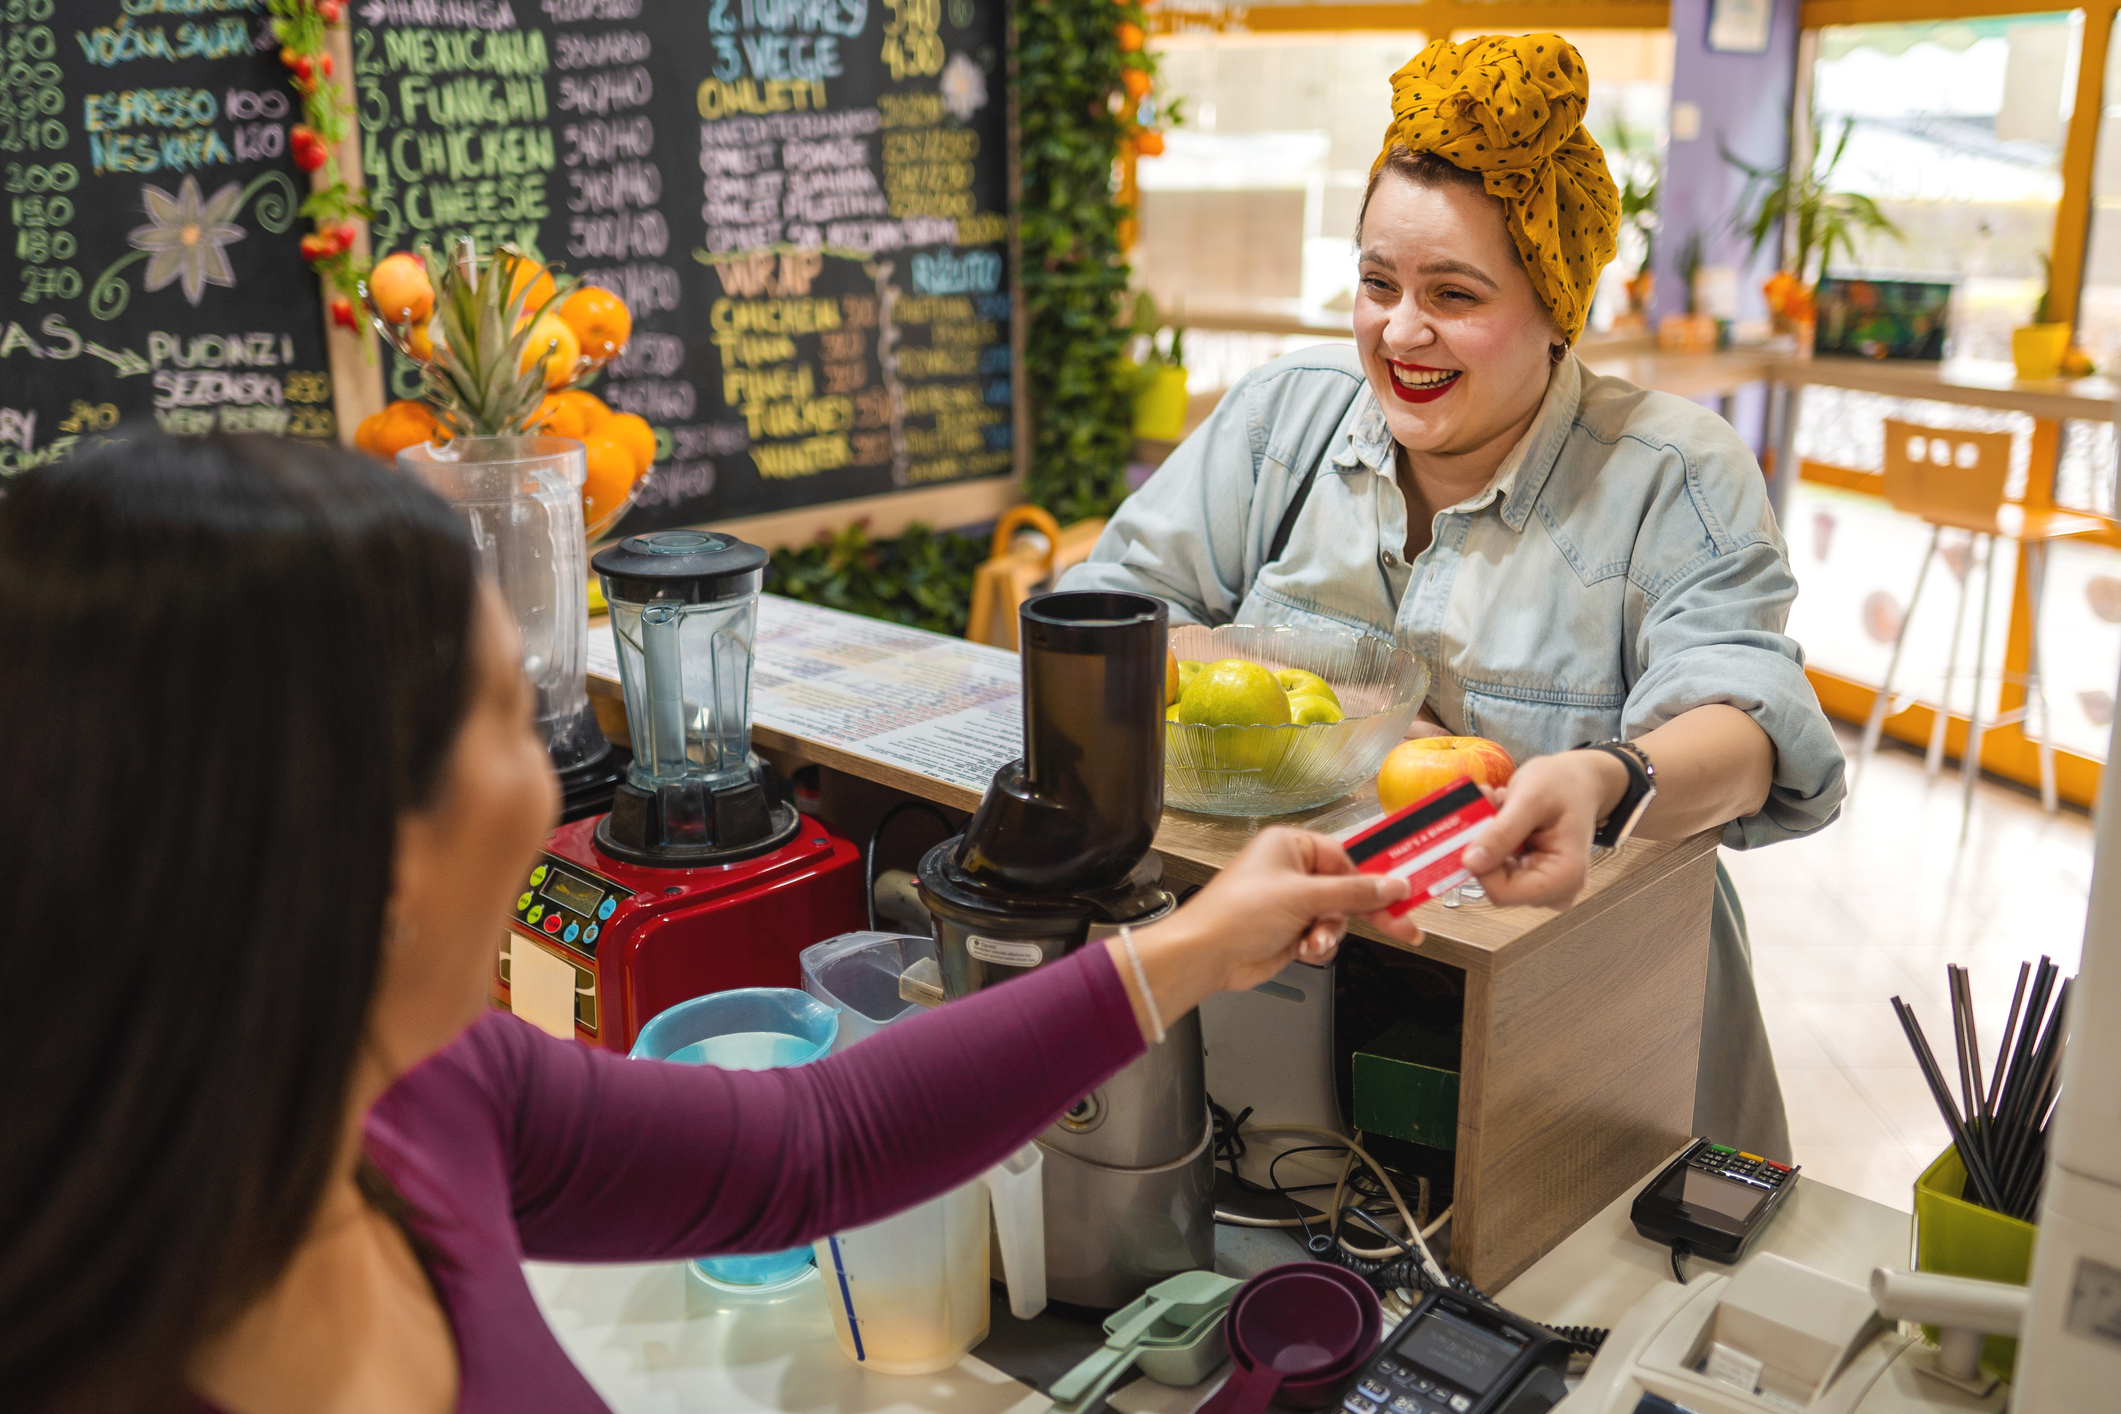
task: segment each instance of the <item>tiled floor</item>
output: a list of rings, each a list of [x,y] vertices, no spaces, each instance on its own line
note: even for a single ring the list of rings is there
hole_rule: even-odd
[[[2080,954],[2091,868],[2092,827],[2082,810],[2046,816],[2030,795],[1984,781],[1978,789],[1971,830],[1959,845],[1961,784],[1955,770],[1928,782],[1918,755],[1888,745],[1870,762],[1842,819],[1811,838],[1723,856],[1746,910],[1763,1010],[1776,1055],[1797,1161],[1815,1178],[1906,1210],[1913,1180],[1949,1139],[1887,1000],[1896,993],[1915,1007],[1933,1049],[1951,1070],[1947,962],[1971,968],[1985,1066],[2001,1030],[2020,962],[2048,954],[2070,975]],[[1853,752],[1855,733],[1844,728],[1843,746]]]

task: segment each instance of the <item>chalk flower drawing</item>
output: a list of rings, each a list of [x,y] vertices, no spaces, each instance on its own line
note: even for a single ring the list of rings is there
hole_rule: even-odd
[[[142,185],[142,197],[151,222],[129,232],[130,244],[151,255],[143,283],[146,291],[157,291],[180,279],[185,299],[194,306],[200,304],[206,284],[232,288],[237,281],[224,247],[246,235],[244,228],[229,221],[243,200],[240,184],[229,182],[204,201],[196,178],[185,176],[175,197],[154,185]]]
[[[940,77],[940,89],[944,106],[962,122],[969,122],[975,112],[988,103],[988,92],[983,73],[978,65],[962,51],[951,56]]]

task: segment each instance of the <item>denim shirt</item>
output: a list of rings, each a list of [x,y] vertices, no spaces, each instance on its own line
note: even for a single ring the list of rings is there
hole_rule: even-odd
[[[1557,366],[1535,421],[1483,491],[1434,515],[1430,546],[1406,562],[1407,508],[1395,476],[1392,436],[1351,345],[1328,345],[1292,353],[1247,375],[1114,517],[1088,560],[1064,576],[1065,588],[1143,591],[1168,601],[1174,622],[1305,626],[1391,637],[1429,667],[1429,707],[1450,731],[1498,740],[1518,761],[1596,741],[1638,736],[1697,706],[1722,702],[1749,713],[1776,747],[1773,790],[1760,813],[1726,826],[1724,843],[1742,848],[1809,833],[1834,819],[1844,792],[1844,758],[1803,672],[1801,648],[1782,631],[1797,588],[1757,464],[1726,422],[1692,402],[1589,373],[1573,355]],[[1261,563],[1306,470],[1319,470],[1281,558]]]

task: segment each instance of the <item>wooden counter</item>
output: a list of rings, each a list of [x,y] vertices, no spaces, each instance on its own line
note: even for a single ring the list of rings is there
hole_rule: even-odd
[[[1586,893],[1571,910],[1425,905],[1416,916],[1426,936],[1418,951],[1464,972],[1466,1000],[1456,1153],[1452,1264],[1485,1289],[1496,1290],[1612,1200],[1631,1181],[1690,1137],[1707,958],[1716,833],[1676,843],[1636,842],[1594,866]],[[1324,808],[1264,822],[1167,811],[1155,843],[1173,884],[1205,883],[1265,825],[1287,822],[1338,836],[1379,813],[1366,790]],[[955,660],[987,675],[989,704],[1013,713],[1015,702],[993,704],[994,681],[1011,681],[1013,654],[806,607],[799,610],[812,633],[838,619],[867,640],[840,658],[885,681]],[[965,812],[977,806],[982,790],[877,758],[859,748],[761,721],[754,725],[754,745],[785,769],[815,764]],[[807,692],[817,690],[819,658],[779,663],[789,641],[761,628],[758,675],[798,668]],[[590,684],[608,728],[623,725],[618,684],[592,667]],[[797,611],[769,599],[783,622]],[[1370,929],[1357,934],[1390,944]]]

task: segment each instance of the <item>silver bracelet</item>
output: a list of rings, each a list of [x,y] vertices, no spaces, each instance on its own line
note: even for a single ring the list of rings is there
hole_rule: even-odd
[[[1153,1030],[1153,1044],[1161,1044],[1166,1038],[1166,1030],[1139,956],[1129,925],[1122,924],[1118,931],[1143,999]]]

